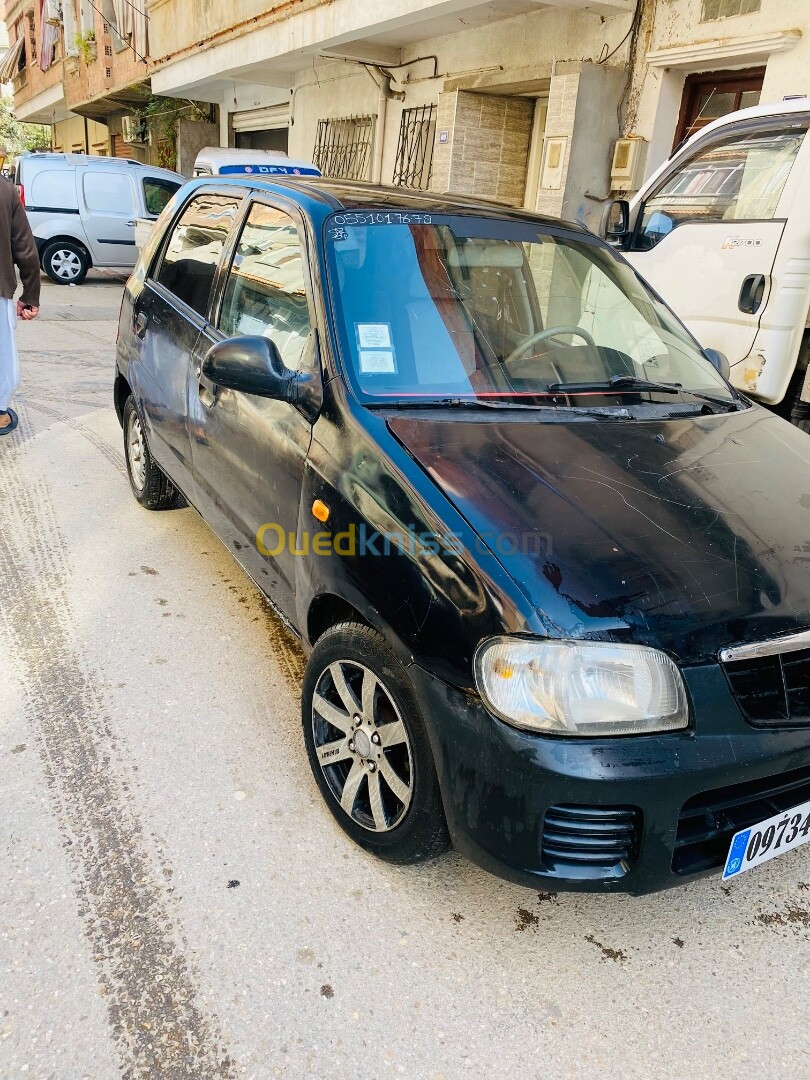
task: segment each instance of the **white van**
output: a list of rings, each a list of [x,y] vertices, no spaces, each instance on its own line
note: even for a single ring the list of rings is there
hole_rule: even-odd
[[[244,174],[265,176],[285,175],[320,176],[320,171],[312,162],[290,159],[288,155],[282,151],[246,150],[232,148],[206,147],[201,150],[196,159],[193,173],[195,177],[213,175]]]
[[[613,202],[606,223],[605,234],[686,323],[703,346],[720,351],[728,356],[733,385],[792,419],[802,429],[810,432],[810,376],[806,375],[810,350],[810,189],[810,98],[739,110],[709,124],[680,147],[645,183],[631,202]]]
[[[16,158],[15,181],[26,209],[44,270],[57,284],[80,284],[91,266],[108,268],[131,269],[136,262],[135,220],[139,218],[155,219],[185,180],[181,175],[168,170],[146,166],[134,160],[61,153],[28,153]]]

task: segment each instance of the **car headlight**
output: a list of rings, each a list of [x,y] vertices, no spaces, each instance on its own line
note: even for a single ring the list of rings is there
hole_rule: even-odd
[[[498,637],[483,642],[476,652],[474,665],[477,688],[489,710],[512,726],[532,731],[564,735],[597,737],[679,730],[688,725],[688,709],[684,685],[679,670],[667,655],[649,647],[608,643]]]

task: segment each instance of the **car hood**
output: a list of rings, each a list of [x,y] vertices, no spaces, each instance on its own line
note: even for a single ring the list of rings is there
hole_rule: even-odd
[[[810,626],[810,438],[758,406],[740,412],[686,419],[544,422],[524,413],[515,419],[409,414],[388,418],[389,430],[431,477],[505,567],[549,635],[581,637],[590,633],[663,648],[682,662],[706,661],[728,644],[758,640]]]

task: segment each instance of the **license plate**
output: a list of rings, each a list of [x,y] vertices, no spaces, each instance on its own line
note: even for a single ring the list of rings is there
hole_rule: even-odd
[[[723,874],[723,881],[734,877],[794,848],[810,841],[810,800],[800,805],[765,820],[756,825],[736,833],[732,839]]]

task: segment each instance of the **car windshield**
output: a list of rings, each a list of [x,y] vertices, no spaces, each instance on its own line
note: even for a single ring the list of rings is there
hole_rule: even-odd
[[[631,268],[599,242],[585,234],[526,221],[428,213],[372,211],[338,213],[326,221],[325,234],[330,285],[344,365],[361,400],[378,403],[422,403],[453,400],[492,404],[515,402],[536,406],[616,405],[637,402],[665,404],[697,392],[733,406],[736,397],[674,316],[643,284]],[[660,385],[645,389],[639,380]]]

